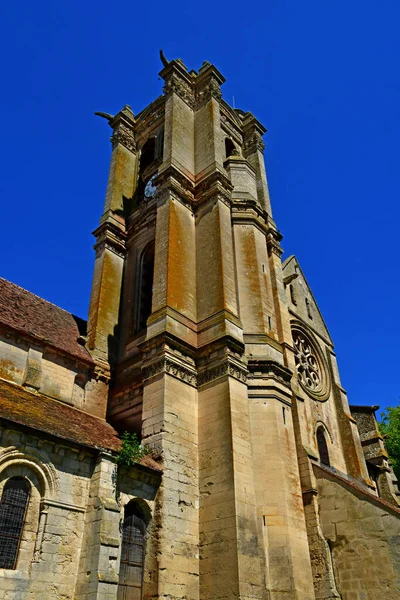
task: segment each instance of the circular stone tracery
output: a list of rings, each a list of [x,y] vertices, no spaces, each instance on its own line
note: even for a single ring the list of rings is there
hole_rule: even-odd
[[[323,358],[320,353],[310,339],[301,330],[295,329],[292,331],[295,350],[295,358],[297,371],[300,384],[314,399],[322,400],[326,399],[329,393],[329,382]]]

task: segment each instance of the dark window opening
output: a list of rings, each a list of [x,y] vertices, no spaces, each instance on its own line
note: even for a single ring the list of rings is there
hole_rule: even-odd
[[[295,290],[292,284],[290,284],[289,289],[290,289],[290,293],[291,301],[294,305],[297,305],[296,294],[295,295]]]
[[[313,318],[311,308],[310,302],[309,302],[308,298],[305,298],[305,301],[307,312],[308,317],[311,319]]]
[[[152,137],[153,138],[149,138],[143,146],[141,151],[140,162],[140,173],[142,174],[148,166],[150,166],[154,161],[156,157],[155,155],[156,145],[156,138]]]
[[[145,143],[141,149],[138,182],[137,189],[135,195],[137,204],[141,203],[144,197],[146,184],[156,173],[163,156],[164,130],[162,129],[154,136],[149,138]]]
[[[146,523],[140,510],[135,502],[131,502],[126,505],[124,513],[124,519],[122,527],[122,535],[121,556],[117,600],[140,600],[142,593],[143,570],[145,549]]]
[[[153,284],[154,268],[154,254],[155,248],[153,242],[147,246],[142,255],[140,267],[139,289],[138,308],[136,333],[142,330],[146,327],[148,317],[149,317],[152,311]]]
[[[0,506],[0,568],[9,569],[15,569],[17,561],[19,547],[21,541],[30,494],[30,485],[23,477],[15,477],[8,480],[4,486]]]
[[[237,153],[235,145],[231,139],[229,138],[225,138],[225,150],[226,158],[228,158],[233,155]]]
[[[321,463],[327,466],[330,466],[329,454],[325,436],[324,430],[322,426],[318,427],[316,434],[318,449],[319,454]]]

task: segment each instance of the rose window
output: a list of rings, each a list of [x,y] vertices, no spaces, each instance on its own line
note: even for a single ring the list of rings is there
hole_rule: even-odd
[[[301,385],[309,394],[317,399],[322,400],[327,398],[329,391],[329,384],[325,367],[325,361],[316,347],[302,331],[296,329],[292,331],[295,350],[295,359],[298,377]]]

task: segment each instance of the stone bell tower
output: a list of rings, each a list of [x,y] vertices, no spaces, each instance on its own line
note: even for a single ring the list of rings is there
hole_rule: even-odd
[[[231,598],[315,599],[313,579],[327,582],[319,598],[337,597],[326,544],[315,538],[315,551],[327,565],[321,576],[310,558],[309,540],[318,511],[312,500],[304,509],[303,493],[318,488],[310,464],[319,452],[312,428],[318,419],[324,420],[323,408],[314,414],[310,403],[331,401],[330,420],[347,419],[348,405],[334,384],[314,400],[293,376],[300,367],[291,325],[294,318],[318,334],[317,310],[307,299],[309,312],[315,310],[314,321],[290,308],[289,284],[299,276],[292,263],[285,274],[281,259],[280,235],[272,218],[261,139],[266,130],[251,113],[231,108],[222,98],[220,87],[225,80],[215,66],[205,62],[198,72],[188,70],[180,59],[169,62],[162,56],[164,93],[135,117],[128,105],[117,116],[105,115],[113,129],[111,165],[104,213],[96,234],[96,260],[88,328],[88,346],[105,380],[110,380],[109,419],[119,429],[137,430],[143,441],[162,457],[163,479],[147,545],[143,596],[212,600]],[[365,482],[369,478],[354,426],[347,420],[342,429],[337,424],[338,460],[344,472],[343,429],[352,475]],[[320,366],[328,364],[320,351]]]

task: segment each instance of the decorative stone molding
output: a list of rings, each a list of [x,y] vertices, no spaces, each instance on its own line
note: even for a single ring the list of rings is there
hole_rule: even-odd
[[[250,359],[248,362],[248,368],[249,370],[248,379],[267,378],[272,378],[289,387],[293,373],[287,368],[273,360],[255,359]]]
[[[113,134],[110,139],[112,144],[113,149],[120,144],[132,152],[136,152],[136,144],[134,131],[135,121],[134,115],[130,107],[126,105],[123,110],[118,113],[114,118],[109,121],[110,125],[113,129]]]
[[[0,451],[0,475],[6,469],[11,467],[20,469],[21,473],[25,472],[26,468],[30,469],[38,478],[42,486],[41,495],[46,498],[53,499],[58,498],[60,490],[59,479],[56,469],[44,451],[38,451],[33,448],[30,448],[23,452],[15,447],[9,447]]]
[[[114,131],[114,132],[110,139],[113,149],[120,144],[127,148],[130,152],[136,152],[136,145],[134,133],[132,129],[127,125],[121,122]]]
[[[124,259],[126,250],[125,242],[127,233],[111,223],[107,222],[101,225],[92,233],[97,239],[94,248],[96,252],[96,257],[100,255],[105,249],[109,250],[120,257]]]
[[[317,343],[311,336],[311,334],[305,332],[300,326],[297,325],[292,328],[292,333],[295,352],[295,359],[299,384],[307,394],[316,400],[323,401],[329,397],[330,387],[330,383],[327,364]]]
[[[273,229],[270,229],[267,235],[267,245],[268,255],[274,254],[281,258],[283,251],[280,245],[280,241],[282,240],[282,235],[277,231]]]
[[[232,196],[233,186],[228,177],[221,172],[215,171],[196,185],[195,192],[196,205],[198,206],[206,202],[211,199],[216,199],[220,200],[230,207],[232,203],[231,194]]]
[[[154,181],[154,183],[157,187],[156,197],[160,203],[170,195],[191,209],[193,208],[194,192],[194,184],[184,175],[172,165],[160,173]]]
[[[265,149],[265,144],[263,140],[260,132],[256,131],[249,137],[245,137],[244,148],[244,154],[247,156],[254,153],[254,152],[259,151],[263,153]]]
[[[251,154],[257,151],[264,152],[265,146],[262,137],[266,132],[266,128],[249,112],[244,115],[243,119],[244,141],[244,154],[246,157]]]
[[[145,381],[161,373],[168,374],[194,387],[197,385],[197,375],[195,370],[188,367],[170,357],[164,357],[151,364],[143,367],[143,377]]]
[[[232,377],[244,383],[247,381],[248,371],[244,364],[234,362],[226,357],[223,361],[216,365],[204,369],[198,376],[198,387],[219,378],[227,376]]]
[[[209,79],[206,85],[201,86],[196,86],[196,97],[195,106],[196,110],[200,109],[203,106],[213,98],[220,102],[222,97],[222,93],[218,81],[213,77]]]
[[[167,95],[174,93],[178,96],[193,110],[195,107],[195,96],[193,86],[187,81],[181,75],[176,72],[172,72],[172,74],[165,80],[165,84],[163,90],[164,94]]]
[[[243,145],[243,136],[239,127],[233,121],[232,117],[224,106],[225,102],[222,102],[220,108],[220,118],[221,128],[241,146]]]

